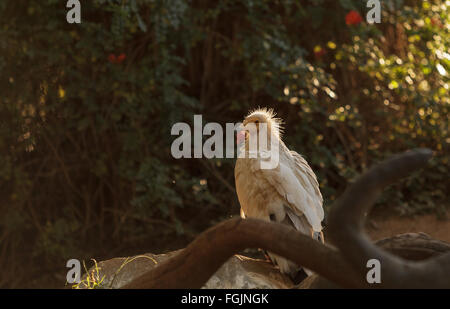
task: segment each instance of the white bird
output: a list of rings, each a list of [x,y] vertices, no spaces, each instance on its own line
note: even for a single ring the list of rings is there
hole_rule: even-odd
[[[245,152],[245,157],[239,157],[236,162],[235,171],[235,179],[236,189],[241,208],[241,214],[242,218],[249,217],[258,218],[263,220],[280,222],[291,226],[297,230],[318,240],[324,242],[321,223],[324,217],[324,212],[322,206],[323,200],[316,176],[304,158],[294,151],[289,150],[281,139],[281,120],[275,117],[273,110],[259,109],[250,113],[243,121],[244,130],[238,133],[238,143],[242,140],[246,142],[241,143],[241,151]],[[264,123],[267,127],[268,146],[272,138],[278,142],[279,161],[275,168],[267,169],[261,167],[261,162],[265,160],[258,149],[256,158],[250,157],[252,140],[256,139],[260,131],[264,132]],[[294,277],[301,268],[294,263],[284,258],[269,252],[269,256],[273,262],[279,266],[281,272]],[[256,126],[256,130],[248,130],[251,125]],[[306,274],[311,275],[311,271],[305,269]],[[278,149],[268,149],[272,153]]]

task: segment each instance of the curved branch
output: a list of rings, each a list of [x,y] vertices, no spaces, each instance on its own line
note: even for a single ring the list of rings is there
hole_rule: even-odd
[[[361,276],[367,273],[366,262],[371,259],[379,259],[381,266],[381,283],[375,286],[382,288],[450,288],[450,252],[428,260],[417,262],[408,261],[398,257],[378,247],[370,241],[363,231],[366,216],[380,192],[387,185],[424,166],[433,153],[427,149],[416,149],[396,156],[381,163],[359,178],[342,196],[332,207],[329,216],[329,236],[341,251],[345,258]]]
[[[228,220],[209,229],[201,234],[183,250],[175,256],[163,262],[157,267],[142,275],[122,288],[201,288],[228,258],[246,248],[263,248],[285,257],[312,270],[338,284],[347,287],[359,287],[365,284],[360,277],[344,260],[339,252],[332,248],[324,245],[302,234],[283,224],[268,222],[252,218],[246,219],[237,218]]]

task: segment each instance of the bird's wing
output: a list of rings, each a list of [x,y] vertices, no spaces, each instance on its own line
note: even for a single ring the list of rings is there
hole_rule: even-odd
[[[294,151],[290,151],[290,153],[294,159],[295,167],[294,172],[298,175],[296,176],[303,180],[302,183],[312,197],[313,201],[314,201],[313,205],[321,221],[322,221],[324,217],[323,204],[323,199],[317,179],[315,174],[305,159],[301,155]]]
[[[323,211],[321,205],[316,194],[310,194],[315,191],[311,187],[310,181],[304,172],[298,170],[295,163],[289,162],[289,158],[285,157],[281,158],[279,164],[275,169],[260,169],[260,171],[265,178],[271,185],[275,187],[277,191],[284,199],[294,212],[298,215],[304,215],[314,231],[319,233],[322,229],[321,222],[323,219]],[[319,202],[320,206],[320,211],[318,208]]]
[[[289,207],[285,206],[286,216],[283,222],[284,223],[290,225],[294,225],[295,229],[301,232],[306,235],[310,235],[311,233],[311,225],[307,220],[304,215],[300,216],[299,216]]]

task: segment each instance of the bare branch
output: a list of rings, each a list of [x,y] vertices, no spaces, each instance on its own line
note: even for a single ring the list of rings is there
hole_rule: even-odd
[[[332,207],[329,216],[329,235],[345,257],[360,274],[364,275],[367,271],[366,264],[369,259],[378,259],[381,264],[382,283],[375,286],[382,288],[450,288],[450,252],[425,261],[415,262],[404,260],[378,247],[370,241],[363,231],[365,219],[375,200],[383,188],[393,182],[424,166],[433,153],[427,149],[416,149],[396,156],[381,163],[359,178]]]
[[[263,248],[283,256],[320,274],[334,282],[343,286],[358,287],[365,284],[349,266],[335,249],[324,245],[283,224],[268,222],[256,219],[243,219],[238,218],[228,220],[213,227],[201,234],[187,247],[175,256],[163,262],[159,266],[144,274],[123,288],[201,288],[228,258],[246,248]]]

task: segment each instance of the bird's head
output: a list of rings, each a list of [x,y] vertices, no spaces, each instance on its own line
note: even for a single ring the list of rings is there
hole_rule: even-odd
[[[273,109],[260,108],[250,112],[245,118],[243,122],[243,129],[238,136],[239,141],[248,140],[249,136],[255,134],[255,135],[259,134],[261,128],[264,126],[266,127],[268,137],[273,136],[280,138],[282,131],[281,123],[282,125],[281,119],[275,117],[276,115]]]

